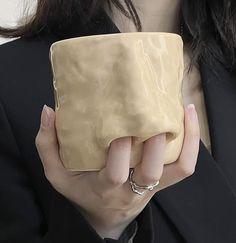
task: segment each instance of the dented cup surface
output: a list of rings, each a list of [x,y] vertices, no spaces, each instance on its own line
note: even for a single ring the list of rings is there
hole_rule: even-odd
[[[122,33],[79,37],[56,42],[51,46],[50,57],[54,79],[54,85],[56,108],[56,126],[60,150],[60,155],[64,165],[67,169],[80,171],[99,170],[104,167],[110,143],[115,139],[120,137],[131,136],[133,140],[130,163],[130,167],[134,167],[141,161],[143,142],[152,136],[162,133],[167,133],[167,147],[165,153],[165,164],[175,162],[180,154],[184,136],[184,115],[183,98],[181,93],[183,74],[183,43],[181,38],[178,34],[155,32],[136,32],[132,33]]]

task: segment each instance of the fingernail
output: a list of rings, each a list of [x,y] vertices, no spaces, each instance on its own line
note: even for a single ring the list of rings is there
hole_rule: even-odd
[[[49,108],[46,104],[45,106],[44,104],[42,113],[41,118],[41,123],[43,127],[47,128],[49,126],[50,122],[50,113]]]
[[[196,111],[195,106],[194,104],[189,104],[187,107],[189,117],[191,121],[197,121],[197,115]]]

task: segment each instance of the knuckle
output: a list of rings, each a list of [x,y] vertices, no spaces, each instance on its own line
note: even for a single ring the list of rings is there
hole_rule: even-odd
[[[43,142],[42,135],[41,137],[40,131],[35,138],[35,143],[36,147],[40,147]]]
[[[39,132],[36,137],[35,140],[35,144],[37,148],[47,149],[49,145],[53,144],[55,141],[55,139],[53,137],[49,136],[46,137],[41,134],[41,132]]]
[[[49,182],[53,185],[57,185],[58,183],[58,175],[55,173],[50,172],[49,170],[45,170],[45,172],[44,170],[45,176]]]
[[[40,142],[41,138],[39,132],[35,138],[35,144],[37,148],[39,144],[40,146]]]
[[[48,146],[48,141],[44,140],[46,139],[40,138],[36,140],[36,144],[37,148],[42,149],[49,147]]]
[[[192,175],[193,173],[194,175],[195,170],[195,166],[183,165],[184,166],[179,166],[179,174],[183,177],[187,177]]]
[[[109,183],[113,186],[115,186],[113,187],[119,186],[123,184],[127,181],[127,177],[126,176],[118,175],[107,175],[108,184]]]
[[[162,173],[158,172],[160,173],[151,174],[144,171],[143,170],[140,174],[139,182],[141,179],[142,184],[145,185],[153,184],[160,180],[161,176]]]

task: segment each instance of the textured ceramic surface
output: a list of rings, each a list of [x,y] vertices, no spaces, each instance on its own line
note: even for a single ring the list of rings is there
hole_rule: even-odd
[[[152,136],[162,133],[167,133],[167,145],[164,162],[166,164],[176,161],[180,154],[184,136],[184,118],[183,99],[181,91],[183,74],[183,43],[179,35],[169,33],[139,32],[79,37],[60,41],[53,44],[50,51],[50,56],[54,78],[56,109],[56,126],[60,148],[60,155],[65,167],[71,170],[98,170],[104,167],[110,143],[117,138],[131,135],[133,140],[130,163],[130,167],[133,167],[141,161],[143,142]]]

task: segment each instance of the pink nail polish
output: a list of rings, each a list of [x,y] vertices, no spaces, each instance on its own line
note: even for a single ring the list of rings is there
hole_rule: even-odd
[[[50,113],[49,108],[45,105],[44,104],[42,113],[41,118],[41,122],[42,126],[46,128],[47,127],[49,126],[50,122]]]

